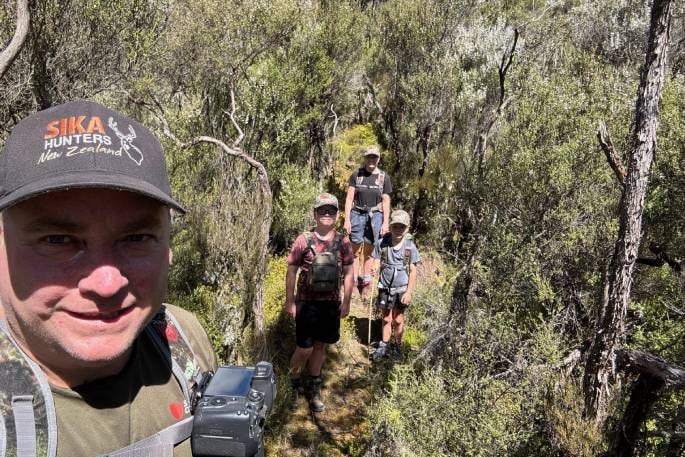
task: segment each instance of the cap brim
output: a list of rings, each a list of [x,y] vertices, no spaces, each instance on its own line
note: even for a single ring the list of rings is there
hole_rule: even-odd
[[[157,200],[184,215],[186,210],[178,203],[168,195],[158,188],[147,182],[127,175],[108,172],[88,171],[90,172],[70,172],[48,177],[34,181],[14,191],[0,199],[0,211],[20,202],[46,193],[70,189],[87,188],[104,188],[134,192]]]

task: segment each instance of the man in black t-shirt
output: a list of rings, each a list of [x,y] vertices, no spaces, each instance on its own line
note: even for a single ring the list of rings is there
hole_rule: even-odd
[[[380,156],[378,145],[368,146],[364,154],[364,166],[355,171],[350,177],[345,206],[345,219],[344,228],[349,234],[355,257],[355,267],[354,274],[363,297],[365,298],[371,282],[373,261],[371,254],[375,242],[383,235],[388,232],[388,224],[390,209],[390,196],[392,189],[390,177],[378,167]],[[358,259],[362,251],[364,259],[363,271],[359,272]]]

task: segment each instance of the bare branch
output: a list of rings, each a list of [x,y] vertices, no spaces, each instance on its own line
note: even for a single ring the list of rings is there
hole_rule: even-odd
[[[334,123],[332,131],[333,131],[333,136],[335,136],[338,123],[338,117],[336,113],[333,108],[333,104],[332,103],[329,109],[331,112],[334,118]]]
[[[618,367],[628,370],[635,371],[641,374],[662,382],[665,388],[681,388],[685,387],[685,371],[683,368],[670,364],[663,359],[654,355],[640,350],[618,349],[616,359]]]
[[[555,5],[551,5],[547,7],[539,14],[539,15],[522,24],[517,28],[521,29],[525,29],[528,25],[541,20],[543,18],[544,18],[547,13],[555,7]]]
[[[499,103],[498,110],[504,108],[505,91],[505,87],[504,85],[507,72],[512,62],[513,58],[516,48],[519,35],[519,30],[514,28],[514,33],[513,42],[511,47],[507,53],[503,54],[501,63],[499,69],[500,97]]]
[[[163,127],[163,131],[166,136],[177,144],[182,149],[187,147],[185,143],[184,143],[178,138],[175,135],[171,130],[165,115],[164,109],[160,101],[154,94],[150,93],[150,96],[156,108],[157,109],[152,109],[146,104],[143,105],[161,122]]]
[[[233,143],[233,148],[237,148],[244,138],[244,134],[242,130],[236,121],[235,116],[236,109],[234,91],[232,88],[230,92],[231,99],[231,103],[232,109],[229,115],[231,120],[239,135],[238,136]]]
[[[24,45],[29,30],[30,22],[30,14],[28,4],[28,0],[17,0],[16,13],[17,19],[15,32],[13,37],[6,49],[0,53],[0,79],[1,79]]]
[[[511,97],[507,97],[505,84],[507,73],[512,62],[516,49],[519,33],[518,29],[514,29],[514,35],[511,48],[503,54],[500,65],[498,69],[500,91],[498,104],[489,115],[476,139],[476,143],[474,149],[474,155],[479,158],[479,169],[482,169],[483,159],[491,131],[494,125],[511,102]]]
[[[619,154],[616,152],[605,122],[600,120],[597,136],[600,145],[605,154],[608,162],[615,174],[617,179],[622,186],[625,184],[626,172]]]
[[[383,111],[381,104],[378,102],[375,89],[372,82],[368,76],[364,74],[364,78],[367,88],[368,88],[371,99],[371,100],[376,108],[381,112]]]
[[[561,369],[568,375],[575,368],[581,359],[582,353],[581,349],[576,348],[571,352],[561,361],[553,367],[557,369]]]
[[[268,187],[268,176],[265,167],[259,162],[250,156],[241,149],[240,148],[230,147],[225,143],[215,138],[207,136],[199,136],[184,144],[186,148],[194,146],[200,143],[207,143],[215,145],[221,148],[226,153],[232,156],[240,158],[257,171],[261,182],[266,181]]]

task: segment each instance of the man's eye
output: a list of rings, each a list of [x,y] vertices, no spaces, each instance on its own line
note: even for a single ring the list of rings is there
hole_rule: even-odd
[[[72,259],[82,251],[83,253],[84,245],[78,238],[68,235],[55,234],[43,236],[35,246],[36,252],[50,259],[58,261],[66,261]]]
[[[149,234],[129,234],[131,235],[126,235],[123,239],[124,242],[137,243],[142,243],[147,242],[154,241],[154,236]]]
[[[75,241],[70,235],[49,235],[44,238],[45,243],[50,245],[59,246],[65,246],[75,242]]]

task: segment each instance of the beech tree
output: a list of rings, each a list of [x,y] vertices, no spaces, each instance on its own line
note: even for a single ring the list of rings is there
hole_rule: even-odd
[[[593,343],[587,360],[584,381],[587,411],[599,421],[604,420],[609,398],[609,383],[616,370],[616,353],[624,339],[625,319],[629,305],[633,272],[642,235],[642,216],[652,162],[655,150],[660,98],[664,87],[666,57],[673,6],[673,0],[655,0],[652,6],[646,57],[641,76],[636,105],[635,126],[632,135],[632,147],[621,198],[618,236],[608,271],[604,297]]]

